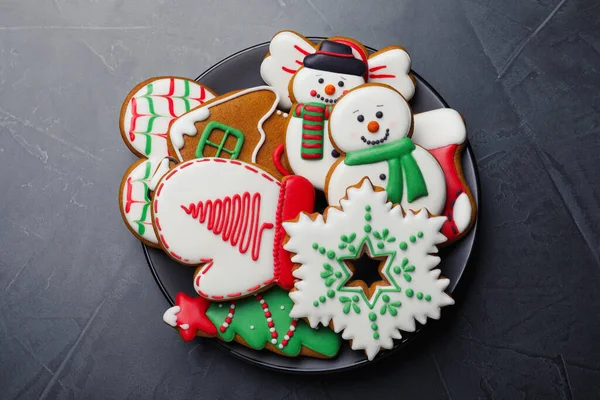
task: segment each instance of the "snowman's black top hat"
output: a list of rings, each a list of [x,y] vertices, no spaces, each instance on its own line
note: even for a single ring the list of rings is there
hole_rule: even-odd
[[[316,53],[306,56],[303,62],[305,67],[313,69],[344,74],[360,76],[364,75],[367,67],[364,62],[354,57],[350,46],[336,42],[325,40],[324,39]]]

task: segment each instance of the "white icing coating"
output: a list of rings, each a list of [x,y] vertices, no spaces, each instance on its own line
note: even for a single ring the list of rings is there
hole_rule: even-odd
[[[293,78],[292,85],[292,92],[297,103],[320,102],[326,104],[332,104],[346,92],[353,88],[365,83],[364,77],[360,76],[324,71],[303,67],[296,72]],[[332,94],[327,94],[324,89],[330,85],[334,91]],[[315,95],[310,94],[314,89]],[[318,81],[322,79],[322,84]]]
[[[151,201],[148,194],[152,173],[157,167],[159,163],[159,159],[142,159],[137,161],[137,165],[123,180],[121,186],[121,193],[120,204],[123,217],[125,221],[136,234],[140,238],[154,244],[158,243],[155,233],[152,226],[150,209]]]
[[[134,93],[127,105],[123,118],[120,122],[124,138],[138,153],[146,157],[160,159],[168,155],[167,143],[163,135],[167,133],[170,123],[176,118],[206,101],[215,98],[213,94],[204,87],[196,82],[180,78],[155,78]]]
[[[184,145],[184,135],[194,136],[198,133],[194,123],[204,121],[210,117],[210,113],[209,108],[206,106],[195,109],[177,119],[170,128],[169,135],[171,141],[177,152],[180,161],[182,161],[178,150],[182,149]]]
[[[348,190],[348,198],[341,202],[342,210],[329,207],[326,220],[319,214],[314,221],[303,213],[296,222],[288,222],[283,224],[289,238],[284,249],[296,254],[291,260],[301,265],[294,271],[294,276],[299,279],[290,295],[294,303],[290,316],[294,318],[307,318],[313,329],[319,324],[326,326],[332,321],[336,332],[343,331],[342,338],[350,340],[352,348],[365,350],[369,360],[373,359],[381,348],[389,349],[393,348],[393,339],[402,337],[400,330],[411,332],[415,330],[415,320],[425,325],[427,318],[436,319],[440,318],[440,307],[455,303],[444,291],[449,283],[449,279],[439,279],[440,269],[435,269],[441,259],[430,254],[437,252],[437,245],[447,240],[439,231],[446,217],[431,217],[425,212],[403,214],[401,208],[388,202],[385,191],[375,192],[369,180],[364,180],[359,188],[353,187]],[[383,257],[385,261],[381,272],[389,284],[377,286],[369,299],[361,286],[347,287],[353,273],[343,260],[348,257],[357,257],[363,247],[370,255]]]
[[[405,99],[397,92],[386,86],[374,85],[364,85],[349,93],[341,99],[335,107],[330,118],[330,136],[338,148],[345,152],[358,151],[391,143],[405,138],[409,133],[412,121],[411,111]],[[418,146],[411,153],[420,169],[426,184],[428,195],[417,199],[409,203],[407,199],[407,179],[402,179],[403,185],[401,205],[407,209],[418,210],[426,207],[431,213],[438,214],[443,210],[446,198],[446,186],[444,174],[437,160],[427,151]],[[377,186],[386,188],[391,172],[386,161],[350,166],[341,161],[330,170],[326,190],[329,205],[336,205],[345,194],[346,188],[359,182],[363,177],[367,177]],[[376,123],[378,129],[373,132],[368,128],[371,123]]]
[[[458,230],[461,234],[469,225],[471,221],[472,213],[472,206],[469,198],[466,193],[461,193],[458,197],[455,202],[453,209],[453,219]]]
[[[306,39],[293,32],[287,31],[283,31],[276,34],[272,39],[269,46],[269,55],[262,61],[260,71],[262,79],[276,91],[279,95],[279,106],[287,110],[291,107],[291,103],[288,92],[288,86],[292,76],[298,69],[301,66],[306,53],[311,54],[316,51],[312,43],[308,43]]]
[[[169,325],[173,327],[177,327],[177,315],[181,310],[180,306],[174,306],[168,309],[167,309],[163,315],[163,321]]]
[[[154,191],[158,183],[165,173],[169,171],[170,165],[169,166],[170,160],[166,157],[160,161],[157,168],[156,168],[148,185],[148,190]]]
[[[201,296],[214,299],[239,297],[258,290],[272,282],[274,275],[274,258],[273,251],[278,203],[281,184],[268,174],[254,166],[238,161],[213,158],[204,158],[189,161],[178,165],[165,176],[157,188],[152,208],[153,223],[163,249],[179,262],[188,265],[205,264],[194,277],[194,287]],[[234,217],[234,211],[226,212],[225,201],[231,201],[239,216]],[[243,252],[240,247],[243,243],[248,244]],[[243,204],[245,193],[249,202]],[[203,207],[204,213],[200,211],[199,201]],[[234,237],[241,238],[233,244]],[[240,203],[235,203],[237,195]],[[210,200],[212,207],[207,205]],[[240,216],[242,208],[244,213]]]
[[[387,87],[375,85],[362,87],[349,93],[339,101],[331,115],[329,126],[331,138],[337,147],[344,152],[354,151],[368,148],[374,145],[366,142],[382,140],[386,143],[399,140],[408,136],[412,123],[412,114],[407,102],[395,91]],[[368,131],[368,124],[375,122],[378,126],[378,130],[374,132]],[[376,115],[382,113],[381,118]]]
[[[169,137],[174,146],[175,152],[179,161],[183,161],[180,150],[184,145],[183,135],[195,136],[198,133],[195,127],[195,122],[206,120],[210,115],[210,108],[227,102],[250,93],[263,90],[273,92],[276,97],[268,111],[260,119],[257,126],[258,131],[261,137],[253,151],[251,161],[255,163],[259,151],[266,140],[266,134],[263,128],[263,123],[272,115],[276,108],[279,101],[279,95],[271,87],[265,86],[258,86],[237,92],[229,96],[223,97],[206,105],[195,109],[177,119],[170,128],[169,133]]]
[[[368,82],[373,83],[382,83],[390,86],[399,91],[408,101],[413,97],[415,90],[415,86],[409,75],[411,64],[411,59],[407,52],[400,48],[395,47],[386,48],[370,56],[368,62]]]
[[[461,116],[457,111],[447,108],[442,108],[414,115],[414,128],[412,138],[413,142],[429,150],[443,147],[453,144],[463,144],[466,140],[466,126]]]

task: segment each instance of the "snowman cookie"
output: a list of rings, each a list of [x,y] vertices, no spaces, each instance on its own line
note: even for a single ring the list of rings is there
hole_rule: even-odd
[[[227,342],[235,341],[255,350],[267,349],[282,355],[293,357],[300,355],[321,358],[332,358],[338,353],[341,343],[340,337],[328,328],[311,329],[303,319],[292,318],[289,314],[293,304],[287,292],[276,287],[243,299],[219,303],[211,302],[201,297],[193,298],[183,293],[177,293],[175,304],[164,313],[163,318],[164,322],[177,329],[183,340],[190,341],[197,336],[206,337],[215,337]]]
[[[317,46],[294,32],[284,31],[275,35],[270,44],[270,52],[261,65],[261,75],[265,81],[280,93],[280,107],[291,107],[289,121],[286,129],[285,152],[291,168],[295,174],[301,175],[309,179],[316,189],[324,190],[326,173],[339,155],[332,145],[327,135],[329,114],[333,105],[342,94],[366,82],[385,82],[400,91],[409,100],[414,93],[415,84],[410,72],[410,58],[402,47],[388,47],[369,56],[364,46],[351,39],[339,37],[323,41]]]
[[[364,350],[369,360],[373,359],[381,349],[391,349],[394,345],[393,339],[402,339],[401,331],[414,332],[416,327],[415,320],[424,325],[428,318],[439,319],[441,307],[453,304],[452,298],[445,293],[450,280],[440,278],[439,257],[434,256],[438,245],[447,239],[439,231],[446,217],[434,217],[424,210],[414,213],[388,201],[386,192],[373,186],[366,177],[360,183],[347,189],[347,195],[340,203],[340,207],[328,207],[323,214],[302,214],[294,221],[283,223],[288,237],[284,248],[295,255],[292,259],[296,265],[293,274],[298,280],[289,295],[294,303],[290,316],[296,318],[307,318],[312,327],[332,325],[335,332],[342,332],[342,338],[349,341],[353,350]],[[365,254],[380,261],[378,271],[381,279],[368,286],[365,282],[354,278],[355,267],[351,263]]]
[[[307,180],[299,176],[286,177],[280,181],[257,166],[236,160],[217,158],[199,158],[178,164],[164,175],[157,185],[152,204],[152,222],[159,244],[172,259],[185,265],[198,266],[194,278],[194,288],[200,296],[215,301],[222,301],[244,297],[266,289],[275,284],[288,289],[293,285],[290,256],[281,246],[285,235],[281,223],[294,218],[302,211],[310,212],[314,205],[315,194],[313,188]]]
[[[400,204],[405,208],[415,210],[425,208],[432,214],[447,216],[447,220],[442,231],[448,237],[448,243],[455,241],[467,232],[475,217],[475,208],[471,193],[462,175],[460,156],[466,139],[466,130],[460,114],[450,109],[441,109],[413,115],[408,104],[401,94],[390,87],[378,84],[366,84],[350,92],[341,99],[333,110],[329,125],[331,138],[337,150],[345,155],[331,169],[327,178],[326,193],[330,205],[335,205],[344,194],[346,188],[366,176],[376,185],[385,187],[392,202]]]
[[[368,177],[374,184],[385,188],[391,201],[396,204],[400,204],[406,209],[417,210],[425,208],[431,213],[438,215],[443,209],[446,198],[446,188],[444,174],[438,162],[428,151],[417,145],[410,139],[413,129],[413,114],[407,102],[400,93],[388,86],[379,84],[365,84],[347,93],[336,105],[331,115],[329,127],[332,141],[337,150],[343,155],[332,167],[328,175],[325,192],[330,205],[337,205],[348,187],[354,185],[364,177]]]
[[[125,173],[120,186],[119,203],[123,220],[130,231],[146,245],[158,247],[158,242],[151,224],[150,212],[151,194],[151,181],[163,158],[168,157],[167,140],[168,129],[177,117],[215,97],[214,92],[192,80],[179,77],[155,77],[142,82],[129,92],[121,108],[119,125],[123,141],[139,159]]]

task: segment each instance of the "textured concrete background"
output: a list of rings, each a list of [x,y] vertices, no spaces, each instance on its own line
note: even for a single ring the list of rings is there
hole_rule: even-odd
[[[598,288],[600,273],[600,160],[600,3],[593,0],[435,0],[327,1],[303,0],[194,1],[2,0],[0,4],[0,373],[0,398],[250,398],[322,399],[368,395],[375,384],[380,392],[424,399],[449,398],[597,398],[600,394],[600,307]],[[349,35],[375,48],[398,43],[409,50],[415,69],[467,118],[471,143],[479,164],[483,198],[478,251],[458,294],[458,305],[447,312],[438,332],[429,332],[399,356],[356,371],[334,376],[301,377],[268,372],[234,359],[205,342],[183,343],[160,319],[166,303],[147,268],[140,246],[122,223],[116,203],[117,183],[134,158],[120,140],[117,124],[119,107],[128,90],[145,78],[158,75],[195,76],[225,56],[256,43],[266,41],[281,28],[316,36]]]

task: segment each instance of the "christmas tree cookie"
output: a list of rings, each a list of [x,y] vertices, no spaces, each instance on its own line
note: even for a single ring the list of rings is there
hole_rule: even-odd
[[[212,303],[202,298],[192,298],[182,293],[177,294],[176,305],[168,309],[163,316],[165,322],[178,329],[182,338],[187,341],[192,340],[195,336],[216,337],[227,342],[235,341],[256,350],[267,349],[286,356],[295,356],[302,355],[323,358],[333,357],[338,353],[341,342],[340,337],[328,328],[312,329],[303,320],[290,317],[290,311],[293,304],[286,291],[278,288],[274,288],[265,292],[232,302]]]

